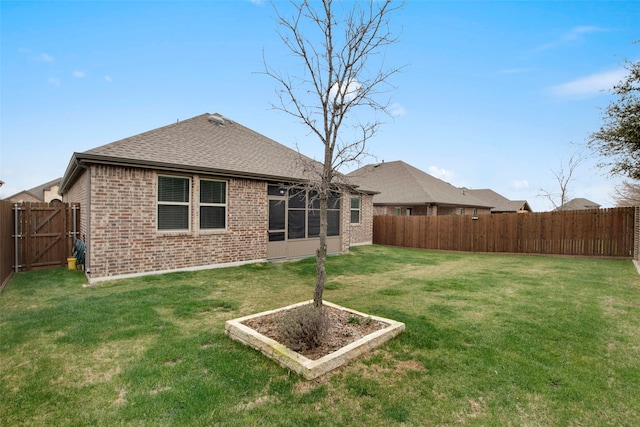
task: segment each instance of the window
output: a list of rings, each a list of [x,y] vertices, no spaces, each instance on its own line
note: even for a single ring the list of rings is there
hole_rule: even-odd
[[[361,200],[360,196],[351,196],[351,200],[350,221],[352,224],[356,224],[360,223],[360,218]]]
[[[190,179],[181,177],[158,176],[158,185],[157,224],[158,230],[189,230],[190,205]]]
[[[316,192],[301,190],[290,190],[286,199],[286,227],[287,239],[301,239],[318,237],[320,233],[320,201]],[[331,193],[328,198],[327,203],[327,214],[328,218],[327,231],[327,236],[338,236],[340,233],[340,195],[337,193]],[[270,205],[270,219],[273,212],[274,224],[269,223],[270,230],[276,231],[276,226],[281,228],[282,224],[275,224],[276,218],[280,218],[278,212],[284,209],[284,202],[274,201],[273,205]],[[282,234],[274,235],[274,239],[280,240],[284,240],[284,233]],[[281,206],[276,205],[281,202]]]
[[[306,237],[306,224],[307,214],[306,210],[307,204],[306,192],[303,190],[290,191],[288,202],[288,239],[300,239]]]
[[[202,180],[200,182],[200,229],[226,229],[226,181]]]

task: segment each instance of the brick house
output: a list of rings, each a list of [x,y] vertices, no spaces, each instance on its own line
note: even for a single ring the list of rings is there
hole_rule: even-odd
[[[61,178],[55,179],[39,186],[26,190],[22,191],[11,196],[6,200],[8,200],[14,203],[31,202],[43,202],[48,203],[57,201],[61,201],[61,197],[59,193],[59,187],[61,182]]]
[[[561,211],[580,210],[599,209],[601,205],[588,199],[584,198],[575,198],[553,210],[556,211]]]
[[[493,206],[491,210],[491,214],[504,213],[529,213],[533,212],[530,206],[526,200],[511,200],[490,189],[467,189],[468,193],[485,202]]]
[[[425,216],[448,215],[470,215],[489,214],[492,208],[490,204],[475,197],[464,188],[459,188],[422,171],[402,161],[394,161],[368,165],[346,175],[353,184],[373,190],[379,193],[373,196],[374,215],[420,215]]]
[[[300,188],[311,179],[309,166],[315,163],[297,152],[218,114],[207,113],[73,155],[61,183],[60,189],[64,201],[81,203],[81,233],[86,242],[86,270],[90,282],[178,270],[192,270],[314,255],[318,245],[319,223],[318,201],[311,192]],[[347,252],[350,246],[372,243],[373,192],[358,191],[353,187],[341,186],[330,200],[328,249],[330,253]]]

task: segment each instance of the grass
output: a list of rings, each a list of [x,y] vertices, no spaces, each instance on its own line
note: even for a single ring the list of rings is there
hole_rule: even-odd
[[[314,260],[246,265],[233,268],[121,280],[86,289],[82,273],[63,269],[16,274],[0,296],[0,425],[194,425],[278,425],[287,426],[328,425],[383,426],[398,424],[422,426],[459,425],[503,426],[596,425],[640,425],[640,276],[630,261],[438,252],[372,246],[356,248],[349,254],[328,258],[326,299],[353,309],[406,322],[407,330],[382,348],[318,380],[305,381],[258,353],[223,336],[224,320],[311,299],[314,282]]]

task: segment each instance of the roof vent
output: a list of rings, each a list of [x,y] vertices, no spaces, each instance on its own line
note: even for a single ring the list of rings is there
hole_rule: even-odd
[[[225,126],[225,122],[222,116],[216,115],[210,115],[208,119],[211,123],[221,126]]]

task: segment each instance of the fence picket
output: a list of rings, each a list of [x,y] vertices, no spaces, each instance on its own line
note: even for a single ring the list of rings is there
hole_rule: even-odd
[[[503,214],[481,215],[474,219],[469,216],[374,216],[374,244],[458,251],[548,254],[622,258],[631,259],[638,251],[634,246],[637,220],[634,207],[522,214]]]
[[[5,282],[13,271],[26,271],[37,268],[61,267],[66,265],[67,259],[71,254],[74,236],[70,229],[78,230],[80,215],[72,216],[73,206],[68,204],[26,203],[14,204],[3,201],[1,205],[0,213],[2,228],[0,236],[0,244],[2,248],[2,259],[0,267],[0,283]],[[17,258],[14,249],[16,239],[18,243]],[[17,232],[12,230],[17,223]],[[79,206],[75,204],[76,214]],[[77,220],[74,227],[73,219]]]

